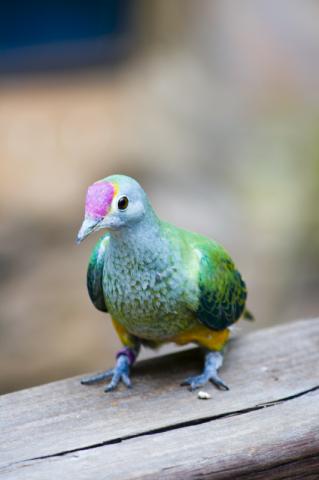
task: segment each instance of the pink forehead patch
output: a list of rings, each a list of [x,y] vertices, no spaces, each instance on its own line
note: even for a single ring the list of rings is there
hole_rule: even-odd
[[[98,182],[91,185],[88,189],[86,198],[85,209],[85,213],[91,217],[100,219],[104,217],[108,211],[114,196],[114,187],[111,183],[105,182]]]

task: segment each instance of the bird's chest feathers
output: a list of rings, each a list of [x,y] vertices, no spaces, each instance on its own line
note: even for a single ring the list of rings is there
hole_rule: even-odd
[[[103,288],[108,308],[112,316],[132,333],[142,337],[154,337],[154,330],[158,331],[160,324],[164,334],[173,327],[174,319],[182,308],[181,304],[183,285],[183,280],[178,268],[178,260],[169,250],[169,246],[165,244],[158,245],[155,241],[151,248],[146,249],[136,244],[132,250],[124,245],[115,249],[111,248],[106,257]]]

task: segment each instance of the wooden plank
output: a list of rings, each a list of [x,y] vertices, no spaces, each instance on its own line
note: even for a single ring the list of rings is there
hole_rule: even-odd
[[[319,479],[319,390],[295,399],[285,401],[267,408],[209,421],[199,425],[175,429],[164,433],[159,433],[126,440],[120,443],[29,462],[7,468],[2,472],[7,480],[49,480],[56,478],[83,480],[87,479],[102,480],[108,479],[125,480],[155,479],[172,480],[196,479],[233,480],[315,479]]]
[[[172,428],[178,430],[181,425],[190,425],[194,422],[212,421],[215,417],[253,408],[257,405],[296,395],[319,386],[319,319],[313,319],[255,332],[232,340],[222,373],[224,379],[231,387],[230,392],[220,392],[212,386],[207,387],[213,398],[208,401],[198,401],[196,395],[179,386],[180,381],[185,377],[198,371],[201,366],[200,357],[193,350],[139,363],[134,370],[134,389],[130,391],[123,388],[110,394],[104,394],[102,386],[85,387],[80,385],[77,377],[0,397],[0,428],[2,441],[0,445],[0,473],[6,477],[8,469],[20,469],[32,458],[62,455],[69,451],[76,450],[72,455],[79,455],[81,451],[108,442],[117,442],[124,438],[144,434],[154,430]],[[159,440],[159,432],[153,436]]]

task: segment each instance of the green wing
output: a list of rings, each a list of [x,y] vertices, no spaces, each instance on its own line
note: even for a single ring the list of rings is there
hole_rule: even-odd
[[[102,284],[103,276],[103,272],[105,257],[106,250],[109,242],[109,234],[106,234],[99,239],[92,252],[89,262],[87,274],[87,286],[90,298],[95,307],[99,310],[106,312],[107,310],[105,303]]]
[[[211,246],[206,246],[200,249],[201,252],[199,274],[199,300],[197,312],[197,316],[201,322],[210,328],[217,330],[222,330],[234,323],[244,312],[247,295],[246,285],[242,279],[240,273],[236,270],[233,262],[225,250],[217,244],[211,243]]]

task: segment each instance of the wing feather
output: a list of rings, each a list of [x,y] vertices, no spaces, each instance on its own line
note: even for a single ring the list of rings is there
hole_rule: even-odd
[[[105,304],[102,281],[103,283],[103,272],[105,259],[105,255],[109,241],[109,234],[106,234],[99,239],[92,252],[89,262],[87,273],[87,286],[89,295],[92,302],[97,309],[101,311],[107,312],[107,308]]]
[[[246,286],[240,274],[236,269],[233,262],[225,250],[215,246],[211,249],[205,249],[201,253],[199,273],[199,299],[198,308],[196,313],[200,321],[208,327],[217,330],[221,330],[226,328],[238,320],[244,311],[247,294]]]

